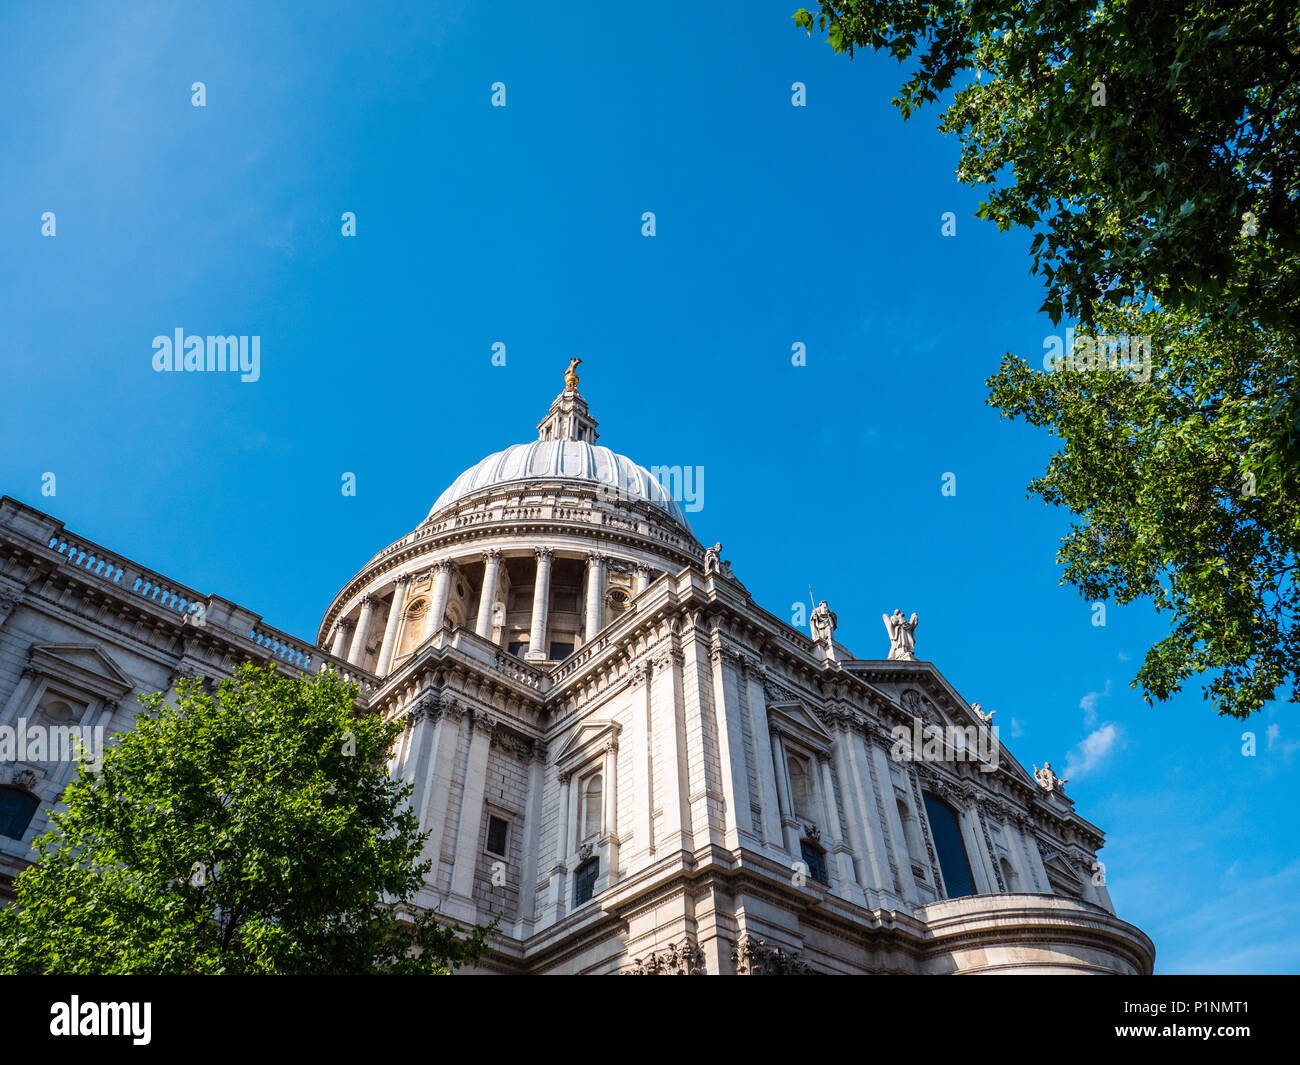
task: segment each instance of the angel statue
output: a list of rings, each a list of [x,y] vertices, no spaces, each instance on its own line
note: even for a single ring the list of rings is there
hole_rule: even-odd
[[[581,363],[582,359],[574,357],[570,361],[569,369],[565,373],[565,391],[576,391],[579,383],[579,378],[576,372],[576,367]]]
[[[892,616],[881,615],[891,641],[891,645],[888,660],[915,661],[915,630],[919,622],[918,615],[914,612],[909,620],[905,619],[901,611],[897,609]]]

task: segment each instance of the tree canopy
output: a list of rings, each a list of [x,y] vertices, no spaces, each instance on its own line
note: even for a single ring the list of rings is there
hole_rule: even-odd
[[[1300,551],[1300,352],[1300,31],[1295,4],[1271,0],[821,0],[819,13],[795,12],[795,23],[852,57],[858,48],[887,53],[909,68],[894,102],[906,119],[928,104],[942,107],[939,129],[959,140],[958,179],[987,190],[977,213],[1002,228],[1028,232],[1031,268],[1045,283],[1043,310],[1055,322],[1074,317],[1083,337],[1149,341],[1153,363],[1144,379],[1107,358],[1048,370],[1009,355],[989,382],[993,406],[1061,437],[1064,446],[1030,490],[1080,517],[1058,554],[1065,579],[1089,597],[1146,598],[1171,615],[1171,635],[1150,649],[1136,678],[1148,700],[1168,698],[1192,674],[1213,673],[1203,692],[1219,712],[1245,717],[1288,688],[1294,701],[1300,688],[1296,569]]]
[[[488,928],[465,933],[410,905],[430,865],[419,861],[424,837],[407,802],[411,787],[389,777],[384,762],[401,725],[355,712],[356,690],[332,673],[298,679],[249,664],[210,693],[199,680],[182,680],[174,704],[158,694],[147,697],[134,727],[107,749],[99,773],[80,765],[51,831],[37,841],[38,860],[16,879],[17,905],[0,912],[0,972],[84,974],[300,974],[445,973],[482,955]]]

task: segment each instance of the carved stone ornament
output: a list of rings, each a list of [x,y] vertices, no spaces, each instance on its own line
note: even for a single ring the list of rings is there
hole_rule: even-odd
[[[412,727],[425,718],[432,722],[436,721],[441,712],[439,701],[431,694],[425,694],[411,706],[406,715],[407,726]]]
[[[638,958],[633,960],[632,968],[625,971],[623,975],[707,975],[704,955],[696,943],[685,939],[680,945],[671,943],[664,952],[653,952],[644,960]]]
[[[767,948],[763,939],[756,939],[745,933],[731,954],[738,975],[811,975],[815,970],[800,960],[796,954],[786,951],[779,947]]]
[[[905,618],[900,609],[896,609],[893,615],[881,615],[890,639],[890,649],[887,660],[896,661],[915,661],[915,630],[919,623],[918,615],[914,612],[909,619]]]
[[[38,776],[36,772],[30,769],[21,769],[14,772],[12,779],[12,783],[19,788],[23,789],[30,792],[34,791],[38,781]]]
[[[594,850],[594,845],[590,842],[585,842],[579,846],[578,854],[580,861],[584,862],[588,860],[593,856]]]
[[[1060,779],[1052,770],[1050,762],[1046,762],[1041,770],[1035,764],[1034,769],[1034,778],[1042,789],[1049,793],[1058,792],[1064,796],[1064,785],[1068,783],[1068,779]]]
[[[826,600],[822,600],[812,612],[809,621],[812,638],[819,643],[824,643],[829,646],[833,643],[834,633],[838,625],[838,619],[836,613],[830,610]]]

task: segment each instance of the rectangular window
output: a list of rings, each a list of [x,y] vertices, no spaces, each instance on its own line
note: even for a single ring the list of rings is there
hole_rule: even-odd
[[[593,858],[577,868],[575,875],[575,907],[591,901],[594,896],[596,883],[599,872],[599,858]]]
[[[801,841],[801,853],[808,870],[808,875],[813,879],[823,884],[829,884],[829,880],[825,860],[825,854],[821,849],[806,841]]]
[[[503,857],[507,856],[509,822],[499,817],[490,814],[488,821],[486,850],[490,853]]]
[[[571,655],[574,650],[574,645],[570,643],[552,642],[550,646],[550,659],[554,661],[562,661]]]
[[[529,643],[526,641],[513,641],[508,644],[508,653],[517,657],[523,657],[529,649]]]

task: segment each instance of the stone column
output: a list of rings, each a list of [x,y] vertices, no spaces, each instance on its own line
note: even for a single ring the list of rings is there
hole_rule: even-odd
[[[1045,893],[1052,893],[1053,889],[1042,858],[1042,853],[1031,821],[1022,833],[1022,841],[1038,890]]]
[[[768,719],[762,666],[742,657],[741,662],[741,685],[750,717],[758,780],[762,823],[762,838],[767,845],[778,850],[784,850],[784,838],[772,747],[772,735]],[[773,766],[773,773],[766,772],[765,766]]]
[[[451,789],[444,783],[451,780],[462,745],[461,728],[466,711],[456,700],[452,692],[444,688],[439,697],[436,726],[428,740],[429,746],[415,770],[423,780],[415,797],[420,800],[417,808],[422,814],[421,830],[429,833],[420,860],[432,860],[432,865],[428,874],[428,883],[436,888],[440,881],[444,838]]]
[[[777,789],[778,802],[783,830],[784,847],[791,855],[797,858],[802,857],[798,838],[799,828],[795,817],[788,777],[786,754],[781,729],[773,727],[773,758]]]
[[[648,587],[650,571],[648,566],[639,564],[635,566],[634,589],[634,596],[638,595]]]
[[[493,609],[499,578],[501,559],[501,552],[497,550],[490,550],[483,553],[485,568],[475,629],[477,636],[491,639]]]
[[[347,651],[349,644],[349,637],[354,627],[354,623],[349,619],[340,619],[336,626],[333,642],[330,651],[331,655],[337,658],[343,658]]]
[[[1004,809],[1000,814],[1002,825],[1002,835],[1008,849],[1008,853],[1013,869],[1017,876],[1019,883],[1016,890],[1020,892],[1033,892],[1035,888],[1035,881],[1029,869],[1026,856],[1015,823],[1015,814]]]
[[[713,701],[713,716],[716,726],[724,805],[724,846],[734,849],[743,843],[754,848],[762,847],[756,829],[750,792],[744,729],[746,711],[743,705],[737,678],[738,667],[735,657],[729,661],[721,647],[715,646],[709,652]]]
[[[835,878],[839,892],[842,896],[851,898],[862,904],[865,900],[856,881],[852,854],[843,839],[843,829],[835,793],[835,788],[830,756],[826,754],[819,754],[818,761],[821,771],[822,786],[825,794],[826,816],[829,820],[827,836],[833,872],[839,874]]]
[[[682,672],[684,656],[679,648],[671,646],[654,661],[651,685],[651,736],[656,745],[655,772],[660,790],[662,813],[662,840],[656,840],[656,848],[670,851],[693,850],[693,825],[688,800],[689,786]]]
[[[529,777],[529,796],[526,814],[523,867],[520,882],[516,938],[524,939],[533,933],[536,922],[536,893],[539,876],[539,861],[540,824],[543,814],[543,803],[547,750],[541,740],[535,740],[532,747]]]
[[[594,553],[587,556],[586,612],[584,642],[592,641],[602,626],[603,616],[603,561],[600,555]]]
[[[982,833],[978,824],[978,811],[972,803],[958,808],[957,818],[959,830],[967,853],[967,862],[975,892],[982,894],[998,892],[996,877],[992,869],[993,857],[987,854],[982,838]]]
[[[457,900],[464,903],[469,911],[465,914],[466,920],[474,920],[473,889],[479,854],[479,842],[487,780],[487,767],[492,735],[497,722],[489,715],[475,709],[472,716],[472,732],[456,838],[450,894]],[[449,910],[450,916],[457,916]]]
[[[866,752],[873,761],[874,774],[880,793],[892,851],[893,865],[897,872],[899,888],[908,904],[914,905],[922,900],[912,872],[913,857],[920,864],[929,866],[928,858],[925,853],[915,856],[911,855],[903,824],[898,812],[897,801],[889,759],[889,755],[881,744],[872,742]],[[907,799],[909,807],[914,803],[914,797],[909,795]],[[912,816],[917,817],[917,811],[913,810]]]
[[[611,886],[617,882],[619,866],[618,808],[617,804],[618,792],[617,767],[618,745],[615,739],[605,745],[602,769],[603,777],[603,818],[604,834],[607,841],[605,869],[601,872],[607,886]]]
[[[531,621],[529,649],[525,658],[533,660],[543,660],[548,657],[549,649],[545,644],[548,618],[550,575],[553,550],[548,548],[539,548],[535,551],[537,560]]]
[[[385,676],[395,654],[401,619],[403,615],[409,582],[409,577],[404,575],[396,578],[393,597],[384,633],[375,673],[379,676]]]
[[[361,666],[370,632],[376,601],[372,596],[366,595],[363,599],[355,634],[352,641],[347,660],[348,664],[356,666]]]
[[[850,848],[852,853],[856,882],[864,892],[875,892],[874,897],[867,897],[865,904],[872,908],[878,908],[879,892],[886,891],[894,900],[893,881],[884,846],[883,835],[879,835],[873,785],[869,767],[857,765],[855,735],[846,722],[837,722],[832,731],[832,766],[839,779]]]
[[[629,678],[631,711],[628,718],[628,733],[632,764],[629,791],[633,802],[632,835],[634,849],[629,857],[629,869],[650,863],[654,850],[653,823],[654,756],[650,728],[652,709],[651,685],[652,667],[648,661],[642,661],[632,668]]]
[[[559,791],[557,803],[556,851],[550,873],[545,910],[540,923],[545,926],[553,924],[561,918],[565,911],[565,890],[568,857],[569,811],[572,776],[561,772],[558,776]]]
[[[450,590],[451,572],[451,561],[444,560],[434,564],[432,568],[433,576],[433,584],[422,636],[422,642],[430,637],[442,627]]]
[[[437,699],[431,695],[423,695],[406,713],[407,728],[405,736],[405,750],[401,766],[401,779],[414,787],[409,802],[420,819],[422,829],[427,805],[425,786],[434,736],[441,714]]]

